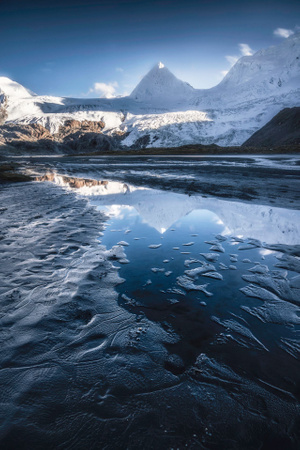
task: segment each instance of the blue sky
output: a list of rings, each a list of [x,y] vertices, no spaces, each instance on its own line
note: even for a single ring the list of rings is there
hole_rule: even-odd
[[[141,78],[155,63],[162,61],[177,77],[187,81],[196,88],[208,88],[216,85],[237,57],[276,44],[292,31],[299,31],[300,21],[300,1],[261,1],[169,0],[118,0],[102,1],[84,0],[22,1],[0,1],[0,39],[1,45],[0,74],[12,78],[39,94],[74,96],[98,96],[130,93]]]

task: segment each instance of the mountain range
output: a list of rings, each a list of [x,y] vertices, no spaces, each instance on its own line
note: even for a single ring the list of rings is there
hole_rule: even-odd
[[[20,131],[33,124],[47,139],[55,141],[65,135],[65,124],[76,123],[76,133],[80,129],[81,136],[90,131],[89,124],[94,128],[93,122],[99,122],[98,132],[103,136],[96,141],[95,147],[109,141],[114,143],[111,147],[138,149],[144,147],[175,147],[195,144],[229,146],[241,145],[283,109],[300,106],[300,33],[291,36],[277,45],[259,51],[253,55],[241,57],[218,85],[210,89],[195,89],[187,83],[178,79],[161,63],[157,64],[144,77],[129,96],[107,99],[101,98],[91,99],[45,96],[37,95],[16,82],[4,77],[0,77],[0,123],[4,124],[6,134],[17,126]],[[85,131],[79,126],[85,122]]]

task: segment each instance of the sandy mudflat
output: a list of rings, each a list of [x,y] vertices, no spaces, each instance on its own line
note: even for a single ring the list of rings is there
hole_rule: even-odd
[[[295,294],[298,288],[296,247],[289,239],[299,234],[291,222],[299,207],[297,192],[299,180],[296,162],[254,162],[255,166],[243,161],[209,161],[196,165],[190,160],[176,162],[138,159],[132,162],[126,158],[83,161],[78,159],[23,161],[25,169],[42,173],[52,171],[73,177],[101,180],[113,179],[122,181],[122,191],[115,183],[107,197],[118,220],[122,221],[122,213],[127,211],[132,224],[137,223],[137,213],[144,214],[136,231],[121,221],[116,229],[108,228],[113,217],[90,205],[98,198],[90,193],[97,189],[99,200],[109,186],[100,184],[76,189],[48,182],[10,183],[1,186],[0,195],[1,314],[0,318],[1,368],[0,441],[2,449],[21,448],[117,449],[216,448],[274,448],[274,443],[285,448],[296,448],[299,439],[297,373],[299,351],[297,342],[298,310]],[[249,238],[232,237],[229,232],[209,238],[210,230],[192,230],[186,224],[187,235],[177,237],[179,228],[170,228],[180,210],[184,221],[188,214],[184,208],[198,202],[193,197],[196,192],[207,195],[203,200],[206,210],[212,205],[219,208],[229,198],[226,218],[233,220],[240,212],[243,220],[235,223],[241,229],[246,220],[252,204],[270,226],[271,243],[265,247],[255,238],[261,231],[256,220],[248,229]],[[143,270],[143,264],[133,260],[134,246],[144,247],[151,267],[160,269],[140,279],[150,293],[158,283],[170,283],[159,286],[169,303],[160,308],[149,307],[151,296],[137,302],[131,292],[121,292],[128,284],[121,274],[129,274],[134,265]],[[141,190],[135,191],[138,199],[134,207],[124,199],[131,195],[129,182],[141,187],[148,186],[192,194],[185,197],[177,194],[174,219],[157,201],[157,212]],[[286,207],[287,211],[281,222],[272,219],[281,209],[275,209],[269,218],[270,205]],[[245,289],[231,295],[229,279]],[[224,293],[235,305],[235,309],[217,293],[220,282]],[[104,238],[115,240],[116,246],[106,247],[98,242]],[[190,337],[190,330],[200,330],[204,330],[201,340]],[[144,234],[146,218],[152,230],[148,242]],[[267,255],[272,251],[280,253],[280,260]],[[284,331],[273,340],[273,331]],[[184,254],[173,251],[175,243]],[[164,254],[168,238],[170,253]],[[223,227],[210,216],[215,227]],[[194,312],[192,300],[199,301]],[[214,251],[220,245],[225,252]],[[117,199],[125,210],[118,209]],[[229,269],[233,263],[238,270]]]

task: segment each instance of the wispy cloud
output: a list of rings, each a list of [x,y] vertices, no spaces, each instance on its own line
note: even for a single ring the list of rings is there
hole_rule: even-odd
[[[243,57],[244,56],[250,56],[254,54],[254,52],[249,45],[244,43],[240,43],[239,45],[240,51]]]
[[[222,70],[221,73],[222,77],[225,77],[229,71],[227,70]]]
[[[240,57],[245,56],[250,56],[254,54],[254,52],[248,44],[244,43],[240,43],[239,46],[239,55],[229,55],[225,56],[225,57],[232,67],[236,63]]]
[[[124,69],[120,67],[117,67],[116,70],[117,72],[122,73],[124,72]]]
[[[225,57],[229,63],[231,68],[242,56],[250,56],[254,54],[255,53],[254,51],[248,44],[244,43],[240,43],[238,44],[239,48],[239,54],[237,55],[226,55]],[[222,77],[226,76],[226,75],[228,72],[228,70],[222,70],[221,73]]]
[[[295,33],[294,32],[294,31],[290,29],[280,28],[278,28],[274,30],[273,34],[278,37],[287,38]]]
[[[238,60],[239,58],[239,56],[232,56],[228,55],[225,57],[232,67]]]
[[[88,93],[91,94],[96,94],[101,98],[112,98],[116,96],[116,88],[118,88],[118,83],[116,82],[107,83],[99,82],[95,82],[93,86],[89,91]]]

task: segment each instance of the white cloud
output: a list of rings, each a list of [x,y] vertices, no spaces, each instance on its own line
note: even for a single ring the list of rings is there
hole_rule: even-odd
[[[221,71],[222,78],[223,77],[225,77],[229,71],[228,70],[225,70]]]
[[[273,34],[278,37],[287,38],[295,33],[294,32],[294,31],[290,29],[278,28],[274,30]]]
[[[240,43],[239,45],[240,51],[243,56],[250,56],[254,54],[254,52],[250,47],[249,45],[244,43]]]
[[[248,44],[244,43],[240,43],[239,46],[240,54],[238,55],[229,55],[225,56],[225,57],[230,64],[231,68],[242,56],[250,56],[254,54],[254,52]],[[225,72],[226,71],[222,71],[221,73]]]
[[[124,69],[120,67],[118,67],[117,66],[116,71],[122,73],[124,72]]]
[[[98,83],[94,83],[93,88],[89,89],[89,94],[92,93],[98,94],[100,98],[111,98],[116,96],[116,88],[118,87],[118,83],[116,82],[109,83],[97,82]]]
[[[233,56],[227,55],[226,58],[227,60],[230,64],[232,66],[238,61],[239,57],[237,56]]]

